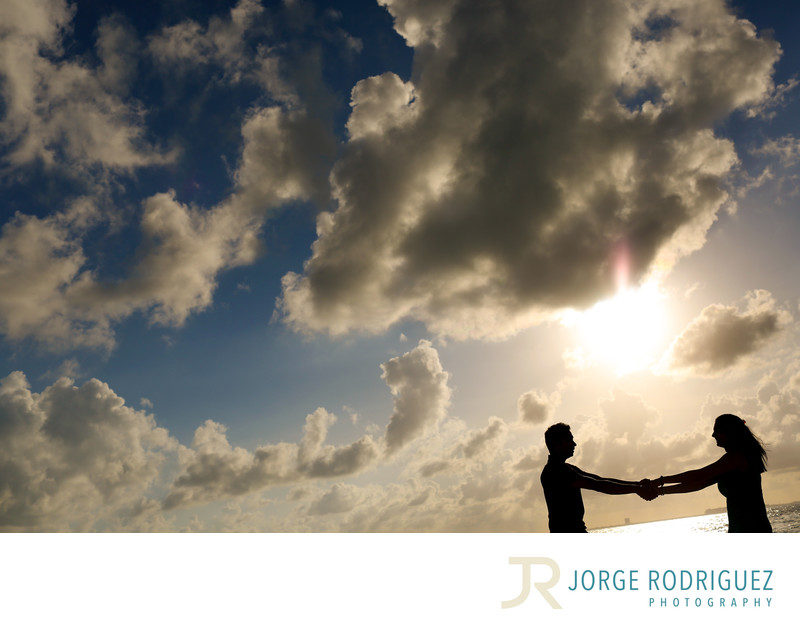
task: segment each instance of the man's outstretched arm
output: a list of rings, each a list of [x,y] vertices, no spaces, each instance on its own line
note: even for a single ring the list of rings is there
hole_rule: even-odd
[[[629,484],[639,485],[639,481],[630,481],[617,479],[599,476],[598,475],[583,471],[575,467],[575,468],[580,475],[597,480],[602,480],[609,481],[615,483],[624,485]]]
[[[610,478],[603,478],[596,475],[587,473],[575,467],[576,476],[574,484],[579,487],[607,494],[629,494],[640,493],[644,487],[638,482],[621,480]]]

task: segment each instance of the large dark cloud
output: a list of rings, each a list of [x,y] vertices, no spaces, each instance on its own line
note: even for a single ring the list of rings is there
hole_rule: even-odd
[[[632,280],[667,271],[678,258],[700,247],[726,196],[723,180],[738,159],[732,143],[714,134],[715,124],[739,108],[754,113],[773,96],[772,68],[780,53],[778,43],[757,36],[751,23],[735,19],[721,0],[558,2],[444,0],[383,2],[394,17],[396,30],[416,49],[413,76],[406,81],[391,73],[365,78],[353,88],[347,140],[333,169],[335,96],[325,82],[320,49],[302,42],[325,40],[345,56],[358,49],[358,42],[303,2],[266,12],[255,0],[241,0],[228,12],[201,23],[182,21],[141,38],[120,18],[105,18],[97,27],[96,63],[68,56],[64,42],[74,13],[63,0],[50,0],[10,12],[0,39],[3,110],[0,129],[8,169],[21,169],[36,161],[69,170],[91,193],[78,222],[72,201],[42,221],[22,214],[0,239],[0,280],[17,299],[0,301],[0,332],[15,339],[32,336],[49,345],[112,346],[114,323],[140,311],[159,324],[177,325],[211,304],[220,272],[255,261],[259,232],[274,210],[298,199],[327,204],[332,189],[337,207],[318,216],[318,236],[304,270],[287,274],[279,301],[288,324],[303,332],[379,331],[404,318],[419,318],[435,333],[458,337],[501,337],[568,307],[585,307],[614,289],[614,253],[624,246],[630,254]],[[144,200],[140,248],[134,264],[107,284],[85,255],[84,240],[110,219],[104,194],[119,176],[179,159],[179,153],[147,142],[146,105],[130,98],[138,65],[146,60],[179,84],[191,71],[213,75],[215,90],[247,85],[261,95],[241,121],[241,151],[230,196],[210,208],[189,207],[168,190]],[[5,256],[24,224],[37,251],[18,269]]]
[[[723,180],[738,159],[731,141],[715,136],[714,125],[738,108],[754,109],[771,95],[773,66],[780,53],[778,43],[757,36],[752,23],[734,18],[722,0],[666,2],[575,1],[554,3],[514,0],[492,3],[449,0],[422,2],[394,0],[384,3],[396,19],[396,28],[416,50],[412,82],[387,74],[361,81],[353,91],[349,142],[332,175],[338,210],[319,216],[317,242],[302,274],[287,274],[281,303],[288,323],[299,330],[340,334],[353,329],[377,331],[409,316],[424,321],[433,331],[458,338],[502,336],[565,307],[585,307],[614,289],[613,253],[622,245],[629,250],[633,282],[652,272],[664,273],[679,257],[700,247],[726,196]]]

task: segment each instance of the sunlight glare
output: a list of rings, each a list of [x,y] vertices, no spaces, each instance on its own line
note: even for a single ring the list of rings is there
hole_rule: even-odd
[[[646,285],[639,288],[623,290],[610,299],[600,302],[577,317],[578,330],[588,351],[598,360],[613,365],[617,374],[621,375],[647,368],[656,361],[658,351],[662,344],[666,322],[663,297],[655,285]]]

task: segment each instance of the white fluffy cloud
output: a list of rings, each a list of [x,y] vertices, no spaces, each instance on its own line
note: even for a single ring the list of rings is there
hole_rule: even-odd
[[[713,304],[707,307],[694,319],[674,341],[661,362],[661,369],[675,374],[712,375],[741,364],[767,343],[792,321],[792,316],[788,311],[777,306],[770,293],[764,290],[758,290],[747,295],[747,304],[743,311],[734,305]]]
[[[318,218],[318,240],[302,274],[287,274],[281,304],[288,324],[299,330],[339,334],[352,330],[379,331],[407,317],[422,320],[435,333],[456,338],[504,336],[565,307],[585,307],[614,290],[613,250],[625,242],[631,253],[631,278],[635,283],[650,273],[667,271],[678,258],[700,247],[727,195],[723,181],[738,159],[732,143],[714,133],[714,125],[734,111],[767,101],[773,89],[772,68],[780,53],[777,42],[757,37],[753,24],[735,18],[722,0],[538,3],[519,1],[496,4],[450,0],[393,0],[384,3],[395,18],[396,28],[416,50],[413,86],[388,73],[362,81],[352,92],[351,138],[331,176],[339,208]]]

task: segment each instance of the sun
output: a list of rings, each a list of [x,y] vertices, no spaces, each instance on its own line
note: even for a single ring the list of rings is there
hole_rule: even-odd
[[[575,315],[574,320],[581,342],[591,357],[598,361],[613,366],[618,376],[647,368],[658,359],[658,351],[663,348],[666,319],[664,297],[655,284],[621,290],[614,297],[598,303],[586,311]]]

